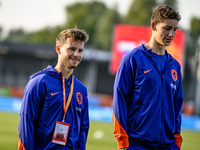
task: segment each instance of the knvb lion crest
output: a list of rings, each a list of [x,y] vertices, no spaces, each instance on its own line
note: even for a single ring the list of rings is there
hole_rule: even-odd
[[[177,81],[177,74],[176,70],[172,69],[171,72],[172,77],[174,81]]]
[[[79,92],[77,92],[76,95],[77,102],[80,104],[82,104],[83,97],[81,93]]]

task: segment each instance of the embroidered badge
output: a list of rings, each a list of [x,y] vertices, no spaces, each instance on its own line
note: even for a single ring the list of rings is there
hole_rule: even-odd
[[[176,70],[172,69],[171,72],[172,77],[174,81],[177,81],[177,74]]]
[[[79,104],[82,104],[82,101],[83,97],[81,93],[79,92],[76,93],[76,98]]]

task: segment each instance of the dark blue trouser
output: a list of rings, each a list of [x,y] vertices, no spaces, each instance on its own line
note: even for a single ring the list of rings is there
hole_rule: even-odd
[[[180,150],[178,146],[177,147],[176,143],[174,143],[170,145],[160,146],[161,147],[155,146],[151,146],[143,144],[139,143],[141,144],[135,143],[134,145],[130,145],[127,150]]]

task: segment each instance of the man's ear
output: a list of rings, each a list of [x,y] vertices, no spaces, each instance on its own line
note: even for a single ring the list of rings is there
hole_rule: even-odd
[[[58,46],[60,45],[56,46],[56,51],[59,55],[60,53],[60,46]]]
[[[151,24],[151,29],[154,31],[158,31],[156,29],[156,25],[157,25],[155,21],[154,20]]]

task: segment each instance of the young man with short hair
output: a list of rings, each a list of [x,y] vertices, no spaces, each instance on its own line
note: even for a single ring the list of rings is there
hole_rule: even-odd
[[[89,125],[88,108],[87,89],[73,74],[74,69],[78,66],[82,59],[84,46],[89,37],[86,31],[75,28],[73,29],[66,29],[59,34],[56,40],[56,51],[58,55],[58,61],[55,67],[49,65],[47,68],[32,75],[24,91],[23,101],[20,114],[20,120],[18,129],[19,131],[19,135],[18,150],[43,150],[47,149],[58,150],[85,150]]]
[[[152,14],[151,23],[152,35],[150,41],[146,44],[142,44],[141,46],[137,47],[123,57],[120,63],[116,76],[114,86],[113,118],[114,130],[114,134],[117,140],[119,150],[178,150],[181,148],[182,138],[180,134],[181,130],[181,109],[183,101],[182,85],[181,68],[179,64],[166,50],[166,46],[169,46],[175,35],[179,22],[181,18],[178,12],[168,5],[165,4],[154,9]]]

